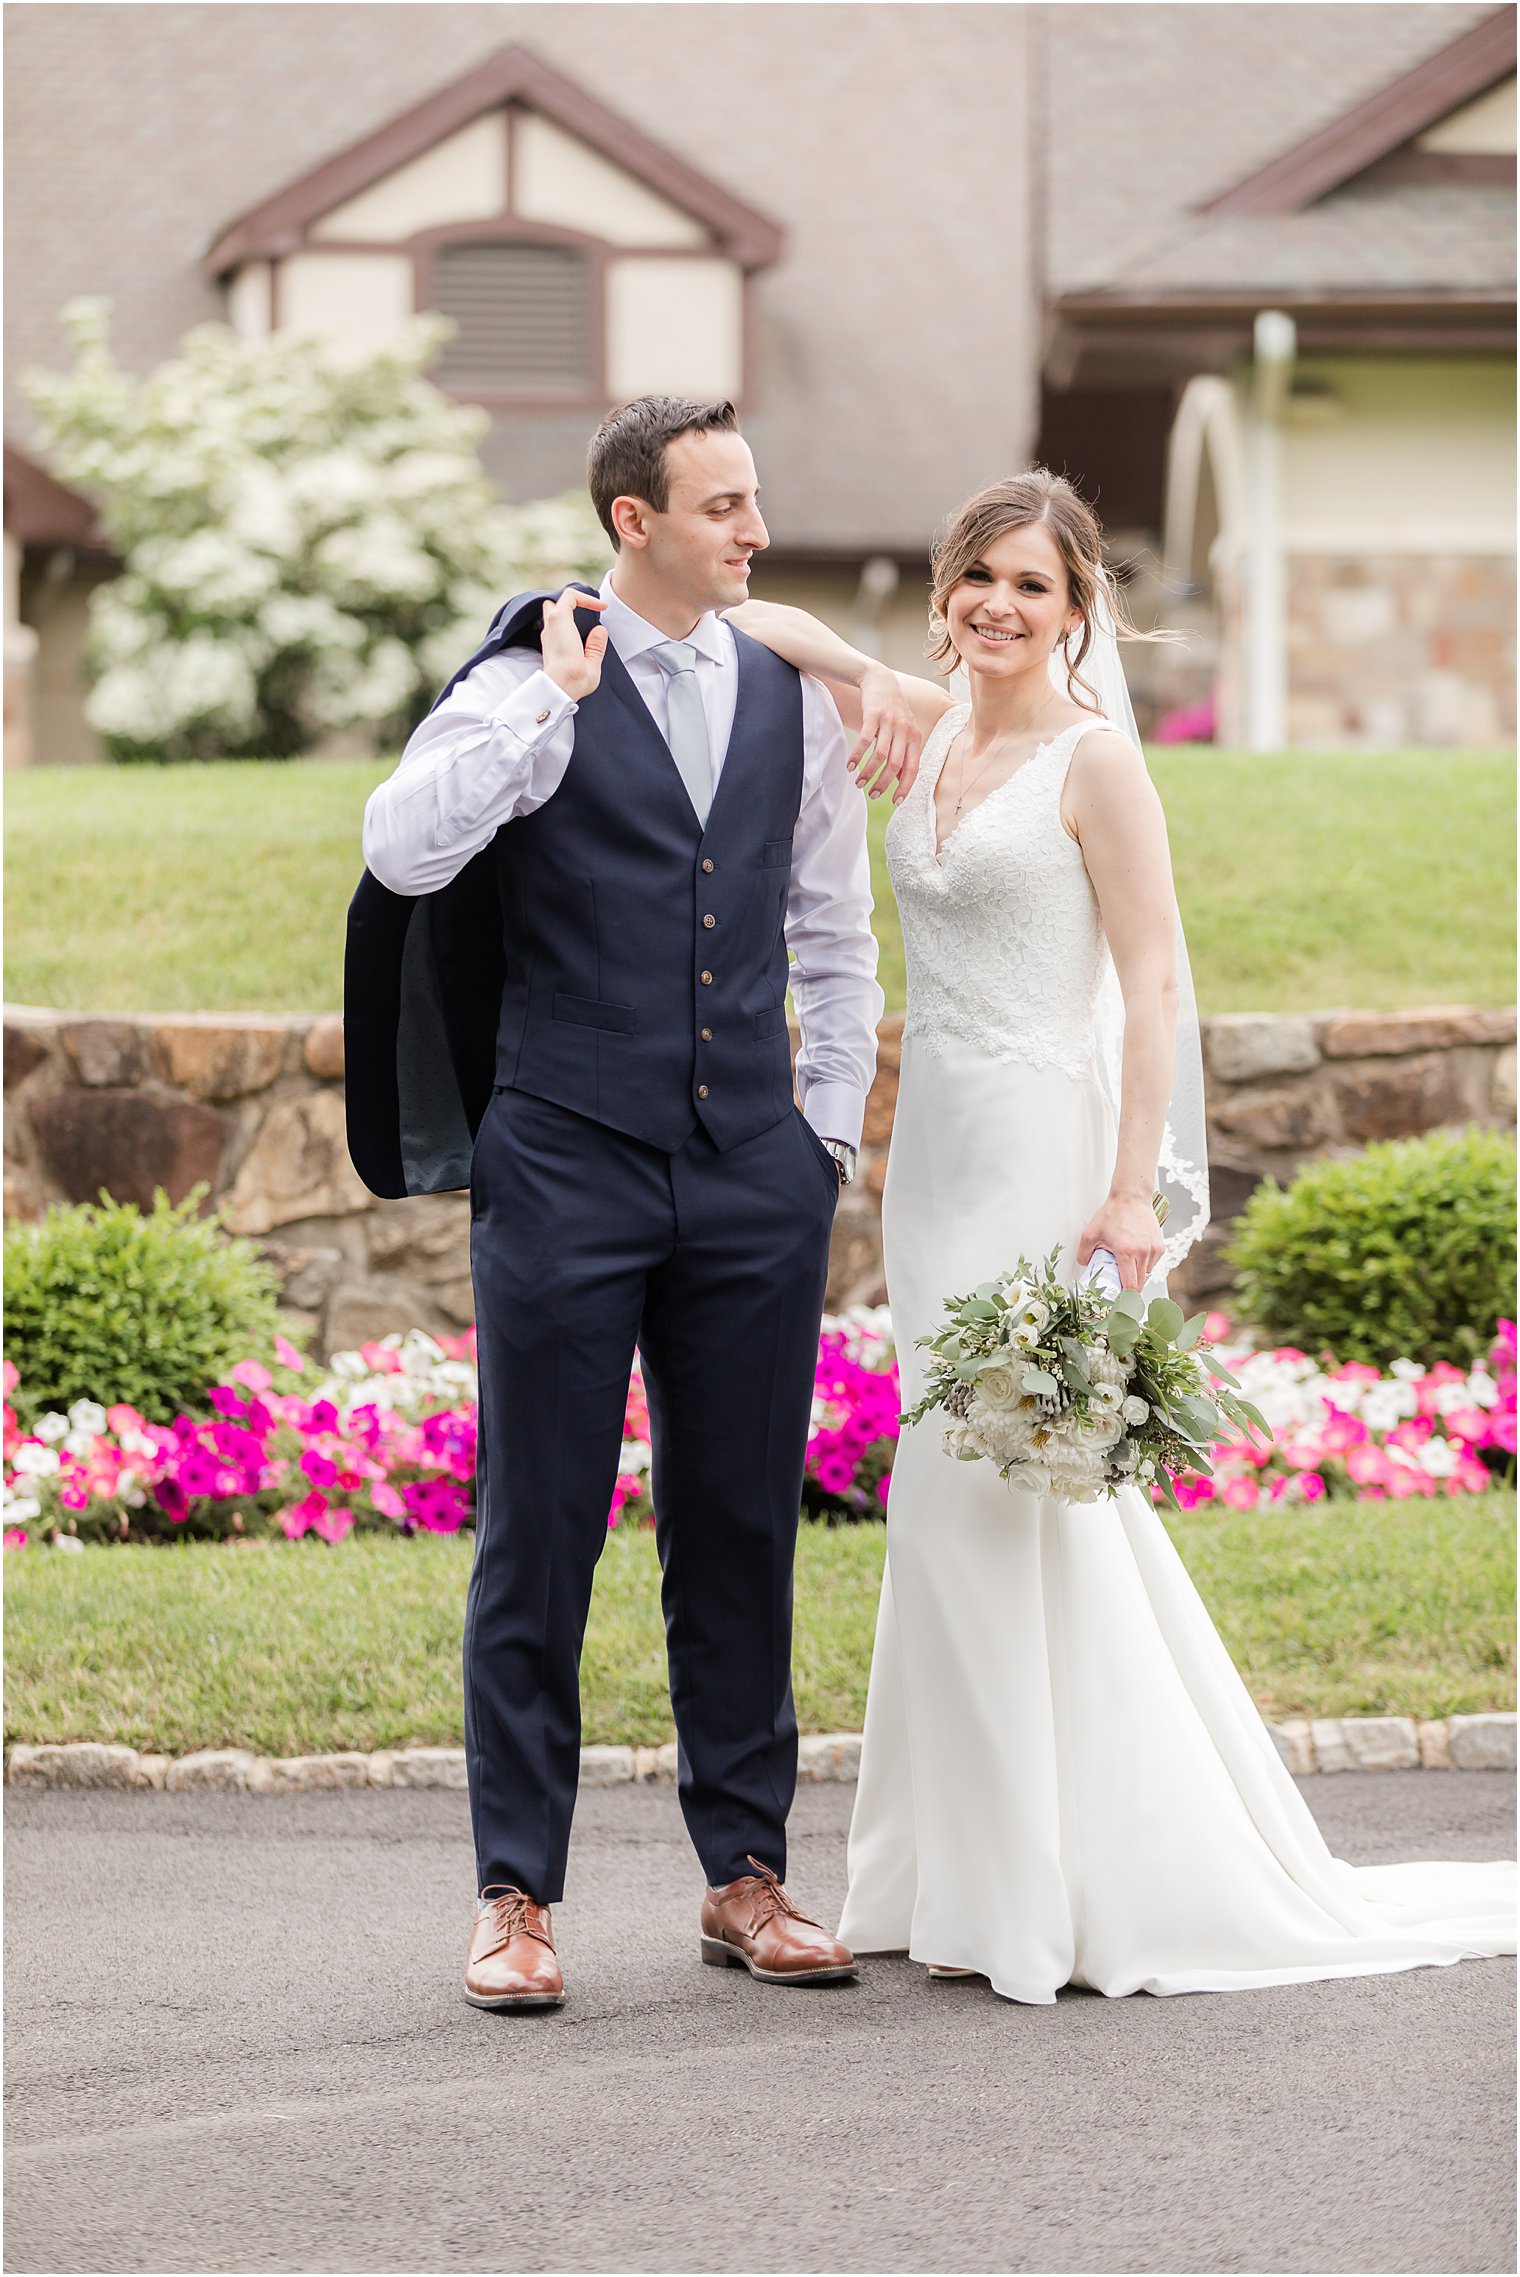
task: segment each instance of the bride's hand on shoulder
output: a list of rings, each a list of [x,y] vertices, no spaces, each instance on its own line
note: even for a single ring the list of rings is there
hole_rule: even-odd
[[[862,672],[858,685],[860,731],[846,764],[872,799],[889,790],[896,805],[905,797],[916,779],[924,734],[901,678],[887,666],[872,663]]]
[[[752,599],[724,613],[727,620],[801,671],[824,682],[833,697],[847,733],[857,738],[846,762],[857,781],[873,798],[890,791],[894,804],[901,803],[915,780],[923,741],[953,699],[934,683],[895,672],[852,647],[821,620],[794,606]]]
[[[1110,1194],[1083,1231],[1077,1254],[1078,1268],[1084,1268],[1098,1249],[1106,1249],[1115,1257],[1123,1289],[1142,1289],[1157,1269],[1165,1250],[1152,1196]]]

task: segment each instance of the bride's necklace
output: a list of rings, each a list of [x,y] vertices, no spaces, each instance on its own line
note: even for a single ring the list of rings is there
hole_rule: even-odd
[[[964,747],[959,755],[958,772],[959,788],[951,816],[952,828],[959,821],[966,796],[984,777],[993,761],[1013,738],[1006,735],[994,739],[975,770],[968,779],[966,775],[966,763]],[[1025,736],[1038,728],[1037,720],[1019,733]]]

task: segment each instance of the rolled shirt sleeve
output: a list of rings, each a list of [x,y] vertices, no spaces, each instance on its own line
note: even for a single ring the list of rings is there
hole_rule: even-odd
[[[885,1005],[876,977],[878,951],[871,925],[872,900],[865,800],[846,769],[848,742],[834,702],[820,682],[804,676],[804,795],[795,831],[786,924],[787,944],[794,957],[789,979],[803,1036],[795,1073],[804,1115],[819,1134],[859,1146],[866,1099],[876,1072],[876,1028]]]
[[[558,788],[572,751],[576,705],[542,669],[532,651],[514,650],[483,660],[414,731],[393,774],[372,793],[365,807],[362,842],[366,865],[382,884],[402,895],[421,896],[447,885],[505,822],[537,810]]]

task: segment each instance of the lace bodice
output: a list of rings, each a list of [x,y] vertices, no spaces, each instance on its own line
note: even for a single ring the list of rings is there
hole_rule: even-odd
[[[1097,900],[1080,848],[1060,823],[1060,796],[1076,742],[1102,719],[1073,721],[962,818],[937,854],[934,791],[950,746],[970,714],[964,703],[944,714],[925,746],[914,787],[888,823],[886,855],[901,914],[908,982],[906,1033],[932,1052],[944,1037],[960,1038],[1001,1061],[1062,1070],[1080,1079],[1096,1073],[1094,1012],[1109,957]]]

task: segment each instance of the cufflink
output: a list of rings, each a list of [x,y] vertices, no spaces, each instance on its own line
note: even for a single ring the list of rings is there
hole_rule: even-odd
[[[544,707],[536,716],[536,724],[541,725],[549,721],[551,714],[550,707]]]

